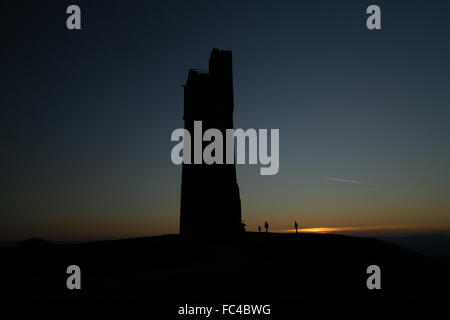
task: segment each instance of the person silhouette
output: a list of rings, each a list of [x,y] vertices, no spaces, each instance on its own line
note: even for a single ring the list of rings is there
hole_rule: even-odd
[[[261,226],[258,226],[258,232],[261,232]]]
[[[266,220],[264,225],[266,232],[268,232],[269,226]]]
[[[294,225],[295,227],[296,233],[298,233],[298,224],[296,220]]]

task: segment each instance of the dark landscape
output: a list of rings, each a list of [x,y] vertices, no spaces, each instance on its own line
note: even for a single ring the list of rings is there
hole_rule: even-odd
[[[448,274],[450,259],[426,257],[396,245],[370,238],[361,238],[329,234],[303,234],[255,233],[247,232],[232,240],[186,240],[177,235],[168,235],[143,238],[94,242],[77,244],[52,244],[39,240],[30,240],[13,247],[1,247],[3,284],[2,299],[114,299],[125,298],[184,303],[199,301],[215,303],[229,301],[263,301],[310,299],[404,299],[447,298],[446,289],[450,283]],[[78,264],[82,271],[82,290],[66,290],[66,267],[72,264]],[[373,263],[381,267],[381,290],[368,290],[366,286],[366,268]]]
[[[433,319],[428,302],[448,308],[450,280],[450,123],[450,41],[450,1],[251,1],[79,1],[75,3],[63,1],[11,1],[0,4],[2,16],[1,84],[2,130],[0,256],[0,306],[35,312],[34,304],[51,312],[61,306],[60,320],[85,304],[100,309],[99,319],[106,319],[104,312],[126,306],[126,319],[139,308],[127,307],[127,302],[145,305],[140,319],[205,319],[204,315],[179,314],[179,307],[237,305],[270,306],[270,315],[235,315],[216,313],[211,319],[262,318],[287,319],[347,318],[353,312],[362,320],[387,304],[401,310],[400,320],[420,306],[428,309],[426,319]],[[378,319],[395,318],[389,311]],[[96,318],[90,312],[79,318]]]

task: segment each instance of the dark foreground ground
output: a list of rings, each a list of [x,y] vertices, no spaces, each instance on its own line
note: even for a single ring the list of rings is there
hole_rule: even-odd
[[[204,240],[197,242],[185,242],[177,235],[65,245],[27,245],[0,248],[2,284],[0,297],[3,301],[13,299],[55,299],[59,300],[144,299],[154,306],[168,305],[172,308],[188,303],[207,304],[235,303],[264,303],[283,302],[291,307],[298,305],[305,308],[304,300],[390,301],[409,299],[448,300],[450,260],[446,258],[432,258],[423,256],[398,246],[377,240],[334,235],[296,234],[246,233],[237,241],[225,243]],[[66,267],[73,264],[81,267],[82,289],[70,291],[66,287]],[[366,268],[373,263],[381,268],[381,290],[368,290],[366,286]]]

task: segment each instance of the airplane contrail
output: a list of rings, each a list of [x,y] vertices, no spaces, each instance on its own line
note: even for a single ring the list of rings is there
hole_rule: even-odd
[[[340,182],[355,184],[368,185],[372,185],[367,183],[355,180],[343,179],[330,177],[326,177],[323,179],[330,180]]]

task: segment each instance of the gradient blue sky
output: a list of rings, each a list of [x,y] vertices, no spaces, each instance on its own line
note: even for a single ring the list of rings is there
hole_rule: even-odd
[[[5,1],[0,4],[2,37],[1,64],[1,165],[0,240],[17,240],[33,236],[55,239],[87,239],[138,236],[178,232],[181,168],[170,163],[170,132],[182,126],[183,90],[189,68],[206,68],[213,47],[233,50],[235,105],[235,126],[241,128],[280,128],[280,172],[274,176],[259,176],[259,166],[238,166],[244,220],[252,231],[266,219],[274,229],[290,229],[295,219],[304,227],[417,226],[417,233],[450,230],[450,104],[450,43],[450,3],[445,1],[138,1],[75,1],[82,8],[82,31],[67,31],[65,9],[72,1]],[[378,4],[382,11],[382,31],[368,31],[365,26],[365,10],[369,4]],[[363,182],[352,183],[335,179]]]

